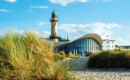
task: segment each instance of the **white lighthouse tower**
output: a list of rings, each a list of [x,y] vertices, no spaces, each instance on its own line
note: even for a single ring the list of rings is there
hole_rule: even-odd
[[[58,18],[57,20],[56,12],[54,10],[52,13],[52,16],[50,20],[51,24],[51,31],[50,40],[57,42],[58,42],[58,35],[57,30],[57,26]]]

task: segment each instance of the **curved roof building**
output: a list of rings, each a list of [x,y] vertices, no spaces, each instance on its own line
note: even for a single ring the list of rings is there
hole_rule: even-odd
[[[58,46],[58,50],[60,50],[61,52],[61,50],[66,52],[66,53],[70,52],[77,53],[83,53],[96,52],[100,52],[102,49],[102,40],[100,36],[96,34],[90,34],[83,36],[69,43],[68,43]]]

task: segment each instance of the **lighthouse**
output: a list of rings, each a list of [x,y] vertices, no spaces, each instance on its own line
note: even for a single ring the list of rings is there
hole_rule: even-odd
[[[53,10],[52,15],[50,20],[51,24],[51,31],[50,40],[53,41],[58,42],[58,37],[57,28],[57,24],[58,20],[56,14],[55,10],[54,12]]]

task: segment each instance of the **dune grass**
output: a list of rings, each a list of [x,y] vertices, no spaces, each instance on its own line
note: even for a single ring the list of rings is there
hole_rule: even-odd
[[[55,53],[54,56],[54,60],[57,61],[61,61],[67,58],[67,57],[64,51],[59,52],[61,53]]]
[[[2,38],[0,40],[0,79],[3,80],[73,80],[73,77],[69,75],[68,70],[69,72],[69,67],[66,65],[59,62],[55,62],[54,58],[54,54],[53,50],[52,45],[45,40],[39,37],[35,34],[31,32],[28,32],[24,34],[26,35],[15,34],[17,33],[11,33],[7,34]]]
[[[91,54],[90,59],[89,57],[88,63],[87,63],[89,68],[126,68],[130,69],[130,51],[122,50],[112,50],[114,51],[107,50],[109,51],[104,51],[100,53],[96,54],[98,53],[94,54]]]

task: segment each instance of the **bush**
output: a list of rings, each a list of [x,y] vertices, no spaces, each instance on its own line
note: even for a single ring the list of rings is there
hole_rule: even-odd
[[[125,51],[121,50],[122,51],[105,51],[98,54],[92,54],[89,59],[87,65],[88,63],[88,67],[91,68],[130,68],[130,52],[129,51]]]
[[[85,53],[85,55],[87,58],[90,54],[91,53]]]
[[[82,56],[74,56],[72,52],[69,52],[68,54],[68,58],[80,58]]]
[[[60,62],[57,66],[57,64],[55,64],[54,58],[54,54],[52,46],[45,40],[30,32],[27,33],[26,32],[24,36],[17,34],[12,33],[7,35],[1,39],[0,40],[0,79],[3,80],[46,80],[62,80],[67,78],[70,76],[66,76],[68,71],[67,70],[69,69],[66,69],[58,65],[62,65],[61,64]],[[66,73],[64,73],[61,71],[58,70],[61,69],[66,71]],[[62,75],[62,79],[61,77]]]
[[[74,56],[72,52],[69,52],[68,55],[69,58],[74,58]]]
[[[95,52],[88,52],[90,53],[85,53],[86,58],[87,57],[94,54],[98,54]]]
[[[61,61],[66,58],[59,53],[55,53],[54,56],[54,60],[57,61]]]
[[[56,61],[60,61],[65,59],[66,58],[66,54],[62,51],[59,53],[55,53],[54,56],[54,60]]]
[[[72,58],[81,58],[81,56],[75,56]]]
[[[61,51],[60,53],[64,60],[66,57],[66,55],[64,51]]]

